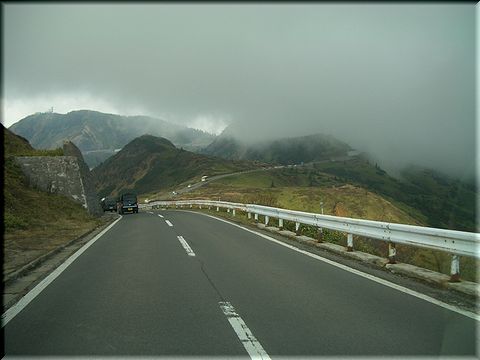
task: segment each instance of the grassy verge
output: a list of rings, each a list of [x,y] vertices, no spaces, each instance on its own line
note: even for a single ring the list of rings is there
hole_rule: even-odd
[[[50,150],[36,150],[31,148],[27,142],[6,133],[5,150],[9,150],[4,158],[4,211],[3,215],[4,227],[4,275],[16,270],[42,255],[76,238],[101,224],[101,220],[90,216],[83,206],[63,196],[44,192],[28,187],[26,179],[20,168],[16,163],[13,156],[59,156],[63,155],[62,149]]]
[[[192,199],[207,199],[246,203],[253,203],[295,210],[320,213],[323,207],[324,214],[331,215],[400,223],[419,225],[425,225],[421,217],[411,216],[416,213],[413,209],[401,208],[380,196],[363,188],[349,185],[322,187],[303,187],[297,186],[268,188],[252,187],[242,187],[223,184],[219,182],[213,182],[195,190],[178,196],[177,200]]]

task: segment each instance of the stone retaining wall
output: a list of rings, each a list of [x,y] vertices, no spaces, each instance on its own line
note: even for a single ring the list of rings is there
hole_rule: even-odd
[[[24,156],[15,158],[17,162],[26,176],[31,186],[40,190],[51,193],[62,194],[83,205],[91,215],[98,215],[102,213],[88,166],[86,165],[80,152],[76,146],[70,142],[64,143],[64,152],[65,156]]]

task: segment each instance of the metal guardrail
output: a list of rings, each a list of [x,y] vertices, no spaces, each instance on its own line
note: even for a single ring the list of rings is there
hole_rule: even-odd
[[[252,204],[246,204],[207,200],[181,200],[179,201],[154,201],[141,207],[162,206],[195,206],[217,207],[217,212],[221,207],[232,211],[235,217],[235,210],[247,212],[250,219],[252,213],[257,221],[259,215],[265,216],[265,223],[269,224],[270,218],[277,218],[279,222],[279,227],[283,229],[283,221],[295,221],[297,234],[301,224],[308,225],[320,228],[320,234],[323,228],[347,233],[347,250],[353,250],[353,235],[389,242],[389,260],[394,263],[396,254],[395,243],[445,252],[453,255],[451,270],[452,281],[459,277],[459,261],[458,256],[466,256],[480,259],[480,234],[475,233],[442,229],[358,219],[319,214],[271,207]]]

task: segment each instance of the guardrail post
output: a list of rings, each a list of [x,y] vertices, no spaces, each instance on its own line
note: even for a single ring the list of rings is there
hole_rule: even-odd
[[[284,225],[283,223],[283,219],[279,218],[278,220],[279,224],[279,230],[283,230]]]
[[[250,219],[251,219],[251,214],[249,211],[247,214],[247,218]]]
[[[190,208],[194,207],[192,206],[194,205],[190,204]]]
[[[396,244],[391,242],[389,242],[389,248],[388,252],[389,264],[396,264]]]
[[[199,208],[200,209],[202,209],[202,205],[200,203]]]
[[[230,208],[227,208],[227,213],[230,213]]]
[[[322,242],[323,240],[323,228],[319,227],[318,229],[317,227],[317,242]]]
[[[297,222],[295,224],[295,232],[297,236],[301,235],[300,224],[301,223]]]
[[[269,222],[269,216],[265,216],[265,226],[267,226]]]
[[[457,255],[452,255],[451,267],[450,276],[450,282],[460,282],[460,265],[459,256]]]
[[[232,215],[235,217],[236,212],[234,208],[232,211]]]
[[[258,215],[256,212],[254,215],[254,219],[257,224],[258,222]]]
[[[217,206],[216,209],[217,213],[219,210],[219,206]]]
[[[352,252],[353,250],[353,234],[348,233],[347,236],[347,250],[348,252]]]

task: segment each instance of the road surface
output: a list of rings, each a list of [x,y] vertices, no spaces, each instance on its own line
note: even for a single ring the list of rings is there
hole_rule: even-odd
[[[300,253],[225,222],[191,212],[169,210],[126,215],[82,254],[4,327],[5,353],[9,355],[110,356],[134,355],[149,356],[236,356],[268,359],[278,356],[405,356],[476,355],[476,320],[391,288]]]

